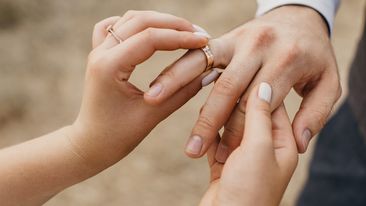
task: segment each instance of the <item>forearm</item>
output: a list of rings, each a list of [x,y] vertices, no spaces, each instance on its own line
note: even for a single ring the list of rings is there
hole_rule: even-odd
[[[3,205],[39,205],[45,202],[53,196],[64,189],[72,185],[82,181],[96,174],[99,170],[91,168],[90,166],[86,165],[84,160],[74,152],[72,144],[69,140],[68,135],[70,127],[64,127],[64,128],[43,136],[21,144],[0,150],[0,160],[1,164],[0,171],[0,200]]]

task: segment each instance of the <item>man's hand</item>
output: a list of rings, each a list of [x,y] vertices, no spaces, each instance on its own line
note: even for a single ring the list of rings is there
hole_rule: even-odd
[[[186,153],[192,157],[200,157],[204,154],[215,139],[218,132],[224,125],[225,129],[216,157],[220,162],[224,162],[233,149],[237,147],[241,141],[244,128],[245,107],[248,94],[252,86],[264,81],[272,85],[274,93],[271,107],[272,111],[279,106],[292,88],[304,99],[292,125],[299,153],[305,152],[311,137],[318,133],[325,123],[335,103],[340,96],[341,91],[336,61],[329,37],[326,23],[316,11],[308,7],[296,6],[284,6],[273,10],[265,15],[252,20],[224,35],[210,41],[210,46],[214,55],[214,67],[226,68],[216,83],[207,101],[201,111],[197,122],[193,129],[192,134],[187,144]],[[205,57],[201,51],[195,50],[189,52],[176,62],[170,66],[154,81],[152,88],[159,86],[161,92],[152,96],[145,93],[145,101],[154,104],[159,104],[169,97],[201,73],[206,66]]]

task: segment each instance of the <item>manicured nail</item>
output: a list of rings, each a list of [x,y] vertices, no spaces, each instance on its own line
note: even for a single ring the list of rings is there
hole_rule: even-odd
[[[196,155],[200,154],[203,144],[202,138],[198,136],[194,135],[196,136],[192,136],[189,140],[186,147],[186,152],[191,154]]]
[[[195,24],[193,24],[193,28],[197,31],[201,32],[208,33],[206,30],[199,26]]]
[[[198,36],[202,37],[202,36],[208,39],[212,38],[211,37],[209,34],[202,32],[194,32],[193,34],[197,35]]]
[[[155,84],[150,88],[146,94],[150,96],[155,97],[159,95],[161,93],[162,89],[162,84],[158,83],[156,84]]]
[[[272,92],[271,86],[267,83],[266,82],[262,82],[259,87],[258,95],[260,99],[261,99],[269,103],[271,102]]]
[[[201,27],[197,25],[193,24],[193,26],[195,30],[195,31],[207,34],[207,37],[208,35],[210,39],[211,37],[207,31]]]
[[[305,151],[306,151],[309,143],[312,136],[311,131],[309,129],[305,129],[302,134],[302,142],[304,150]]]
[[[208,85],[217,79],[220,75],[220,73],[215,70],[212,70],[208,75],[203,78],[201,83],[202,85],[202,87],[204,87]]]
[[[221,143],[220,143],[216,152],[215,158],[217,162],[221,163],[225,163],[229,155],[229,151],[227,146]]]

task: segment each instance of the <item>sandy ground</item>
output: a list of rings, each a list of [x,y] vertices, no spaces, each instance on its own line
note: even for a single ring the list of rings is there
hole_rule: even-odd
[[[22,142],[71,123],[77,114],[81,97],[86,56],[90,50],[90,36],[94,23],[108,16],[122,14],[129,9],[148,10],[158,10],[184,17],[205,28],[214,36],[218,36],[253,17],[256,5],[254,1],[233,0],[229,1],[188,0],[184,1],[160,0],[115,0],[103,1],[91,0],[87,1],[13,0],[0,0],[0,148]],[[122,205],[196,205],[205,190],[208,179],[208,170],[205,158],[198,160],[190,160],[183,153],[183,146],[196,119],[198,111],[212,87],[208,87],[172,116],[158,126],[135,151],[124,160],[93,178],[66,190],[47,203],[48,206],[75,205],[103,205],[107,206]],[[337,18],[333,39],[343,85],[346,91],[347,72],[361,31],[363,6],[365,2],[361,0],[344,1]],[[132,81],[145,90],[149,82],[167,65],[183,52],[174,53],[159,53],[147,62],[140,66]],[[311,157],[311,150],[301,157],[299,165],[281,205],[293,205],[296,198],[306,178],[308,162]],[[292,116],[299,104],[299,98],[291,93],[285,102]]]

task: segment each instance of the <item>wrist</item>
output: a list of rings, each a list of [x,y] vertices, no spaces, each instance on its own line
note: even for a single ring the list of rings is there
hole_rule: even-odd
[[[82,125],[77,121],[69,126],[66,131],[66,137],[70,145],[72,152],[82,160],[83,164],[87,165],[89,169],[93,173],[97,173],[105,169],[114,164],[120,160],[126,155],[123,148],[117,146],[121,144],[111,142],[112,138],[107,132],[101,133],[94,127]]]
[[[307,27],[317,29],[313,32],[319,32],[329,37],[330,32],[329,27],[327,22],[324,18],[319,12],[312,8],[307,6],[299,5],[285,5],[276,8],[270,11],[261,17],[272,19],[276,21],[284,22],[283,21],[287,22],[291,24],[295,27]]]

